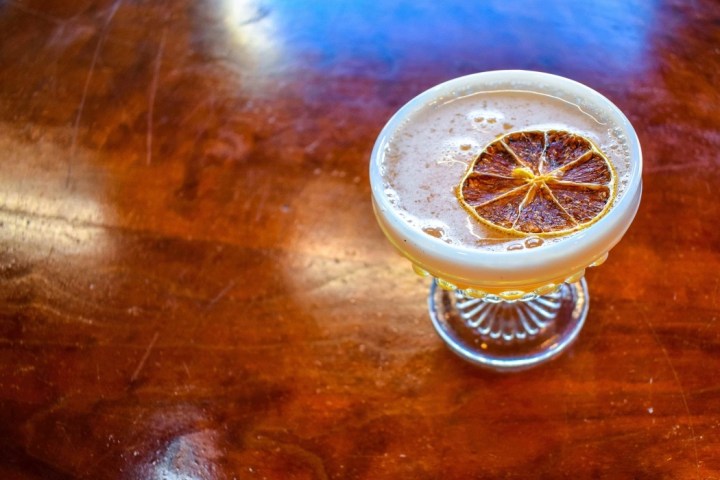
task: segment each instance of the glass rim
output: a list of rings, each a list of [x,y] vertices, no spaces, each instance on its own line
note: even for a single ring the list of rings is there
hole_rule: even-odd
[[[590,87],[578,82],[558,75],[528,70],[496,70],[471,74],[446,81],[424,91],[405,103],[386,123],[378,136],[372,151],[370,165],[370,179],[372,194],[377,206],[382,209],[388,223],[408,237],[422,250],[444,262],[466,261],[469,267],[474,265],[488,267],[493,263],[500,262],[502,266],[499,271],[525,266],[534,259],[542,258],[541,264],[552,263],[552,259],[582,254],[585,246],[591,246],[614,232],[623,231],[615,238],[606,238],[607,251],[618,242],[629,226],[635,214],[642,181],[642,153],[638,137],[631,123],[619,108],[606,97]],[[621,198],[616,203],[602,218],[585,229],[575,233],[569,239],[546,245],[539,249],[527,249],[512,251],[484,251],[480,248],[449,244],[413,228],[398,214],[384,193],[384,184],[379,166],[388,143],[393,134],[407,118],[426,105],[436,100],[453,95],[459,90],[470,93],[483,91],[495,84],[506,83],[523,82],[524,88],[512,86],[502,89],[531,90],[546,93],[552,88],[565,94],[574,95],[598,107],[610,116],[614,125],[623,129],[627,140],[631,162],[627,187]]]

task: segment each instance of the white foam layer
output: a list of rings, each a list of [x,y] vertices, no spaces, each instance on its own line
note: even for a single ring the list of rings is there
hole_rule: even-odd
[[[444,99],[425,106],[405,120],[389,139],[381,162],[386,192],[400,217],[417,228],[448,243],[471,248],[516,250],[525,246],[525,241],[514,236],[508,236],[471,218],[457,200],[455,190],[473,160],[485,146],[499,136],[516,130],[565,130],[577,133],[591,140],[608,156],[623,180],[627,180],[630,160],[627,140],[620,129],[599,112],[589,112],[570,102],[550,95],[527,91],[479,91],[463,96]],[[543,240],[534,243],[549,244],[568,239],[568,235]],[[627,184],[619,182],[617,202],[623,196]]]
[[[498,282],[509,285],[558,277],[564,272],[583,268],[605,253],[619,240],[631,221],[639,202],[641,163],[640,148],[634,130],[622,113],[608,100],[589,88],[564,78],[535,72],[517,71],[502,71],[477,74],[447,82],[420,95],[407,104],[389,121],[375,145],[370,170],[376,211],[381,225],[392,242],[413,261],[437,276],[478,285]],[[599,222],[580,232],[551,239],[509,237],[476,221],[459,204],[454,190],[463,177],[470,163],[485,145],[500,135],[513,131],[558,129],[576,132],[592,140],[611,160],[619,175],[618,194],[609,212]]]

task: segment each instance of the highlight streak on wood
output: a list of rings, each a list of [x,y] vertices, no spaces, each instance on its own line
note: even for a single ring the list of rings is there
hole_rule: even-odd
[[[162,32],[161,38],[154,66],[154,71],[149,93],[148,102],[147,125],[146,148],[146,164],[150,165],[152,161],[152,149],[153,127],[153,123],[154,107],[158,86],[160,68],[165,47],[167,32],[167,27],[165,27]]]

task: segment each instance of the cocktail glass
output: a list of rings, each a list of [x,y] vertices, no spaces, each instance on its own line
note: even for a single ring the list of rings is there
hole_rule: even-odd
[[[588,314],[589,296],[584,275],[586,268],[604,263],[610,249],[618,243],[629,227],[638,209],[641,196],[642,153],[637,136],[630,122],[612,102],[587,86],[565,78],[543,73],[517,70],[484,72],[454,79],[427,90],[404,105],[388,122],[379,135],[372,153],[370,167],[373,206],[379,225],[393,246],[412,263],[416,272],[433,278],[428,299],[429,314],[436,331],[454,353],[476,365],[502,371],[522,370],[555,358],[573,342],[582,328]],[[588,110],[594,111],[609,127],[617,130],[630,159],[629,174],[624,180],[623,193],[608,212],[594,224],[566,239],[537,248],[525,248],[518,251],[486,251],[449,244],[412,226],[398,214],[386,192],[387,185],[382,173],[383,160],[393,134],[420,109],[432,102],[489,90],[524,90],[551,95]]]

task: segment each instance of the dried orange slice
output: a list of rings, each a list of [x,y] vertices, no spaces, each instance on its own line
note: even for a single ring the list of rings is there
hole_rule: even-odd
[[[534,130],[509,133],[488,144],[472,163],[457,190],[459,201],[477,220],[508,233],[519,235],[557,236],[583,229],[601,218],[609,209],[616,194],[616,171],[606,156],[589,140],[578,134],[560,130],[538,131]]]

